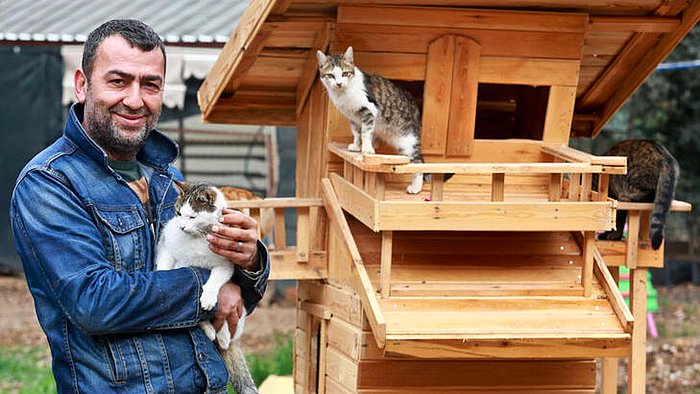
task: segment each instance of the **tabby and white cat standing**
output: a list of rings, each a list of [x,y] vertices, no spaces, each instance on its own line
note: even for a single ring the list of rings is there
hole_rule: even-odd
[[[322,51],[316,51],[321,80],[335,106],[349,121],[354,139],[347,149],[351,151],[359,151],[370,154],[374,153],[373,140],[376,138],[395,148],[402,154],[410,157],[412,163],[422,163],[423,159],[420,146],[421,142],[421,116],[419,108],[411,94],[397,86],[389,80],[380,76],[363,72],[354,64],[352,47],[348,47],[344,54],[339,54],[326,56]],[[414,194],[421,192],[423,182],[423,174],[414,174],[411,184],[407,189],[407,193]]]
[[[615,145],[605,152],[605,156],[625,156],[627,160],[627,175],[614,175],[610,177],[609,191],[608,195],[612,198],[625,202],[654,202],[654,207],[650,221],[650,237],[653,250],[660,248],[664,235],[664,229],[671,204],[674,198],[675,190],[680,171],[677,161],[666,148],[657,142],[648,140],[626,140]],[[627,212],[622,210],[617,210],[616,230],[603,233],[599,238],[611,240],[618,240],[622,238]]]
[[[212,185],[203,183],[193,184],[175,181],[175,185],[180,195],[176,203],[176,216],[165,225],[157,247],[156,256],[157,270],[167,270],[190,266],[211,269],[210,277],[203,286],[200,302],[202,309],[210,310],[217,304],[219,289],[234,275],[234,264],[226,258],[215,254],[210,250],[206,235],[217,222],[226,204],[223,193]],[[237,342],[244,330],[246,311],[244,307],[243,313],[236,328],[235,336],[231,337],[227,322],[217,333],[210,321],[201,322],[200,326],[211,341],[216,340],[229,371],[230,379],[237,393],[253,394],[258,392],[248,368],[242,351]]]

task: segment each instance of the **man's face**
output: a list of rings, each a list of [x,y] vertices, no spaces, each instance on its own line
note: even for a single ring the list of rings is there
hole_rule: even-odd
[[[132,47],[122,36],[114,35],[105,39],[98,47],[90,79],[88,82],[81,69],[76,72],[76,94],[80,102],[85,104],[83,125],[88,133],[108,154],[110,158],[124,160],[134,158],[158,120],[161,112],[164,80],[164,60],[161,50],[157,47],[147,53],[136,47]]]

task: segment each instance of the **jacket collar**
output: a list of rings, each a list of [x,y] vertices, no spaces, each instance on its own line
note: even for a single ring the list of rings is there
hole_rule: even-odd
[[[137,160],[142,163],[161,170],[165,170],[178,156],[179,150],[175,141],[165,134],[156,129],[153,129],[141,150],[137,154]],[[80,103],[75,103],[70,108],[68,118],[64,132],[64,136],[74,143],[92,159],[107,166],[107,154],[87,133],[82,125],[84,105]]]

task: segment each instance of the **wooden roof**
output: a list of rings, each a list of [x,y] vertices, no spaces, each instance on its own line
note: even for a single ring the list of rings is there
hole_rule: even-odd
[[[626,100],[644,81],[696,23],[700,17],[700,0],[383,0],[368,2],[345,0],[252,0],[199,92],[199,100],[204,120],[208,122],[281,125],[294,125],[317,72],[315,49],[342,51],[348,43],[372,53],[374,42],[389,46],[393,36],[406,53],[415,52],[410,45],[424,45],[417,29],[428,27],[455,33],[467,28],[469,32],[481,32],[487,41],[489,32],[509,30],[533,32],[554,35],[563,43],[558,55],[580,60],[576,105],[571,135],[595,136]],[[537,39],[523,34],[514,34],[503,47],[515,51],[522,47],[537,48]],[[571,41],[579,43],[583,33],[583,46],[573,50],[565,45],[570,35],[576,35]],[[429,7],[433,15],[427,19],[418,7]],[[366,26],[373,26],[372,34],[361,34]],[[416,40],[405,40],[416,33]],[[407,75],[407,79],[423,77]]]

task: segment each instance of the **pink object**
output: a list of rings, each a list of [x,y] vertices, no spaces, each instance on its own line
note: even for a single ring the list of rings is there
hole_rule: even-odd
[[[652,312],[648,312],[647,315],[647,323],[649,334],[652,338],[656,338],[658,337],[658,333],[654,317]]]
[[[431,199],[429,195],[426,195],[425,197],[425,201],[431,201]]]

